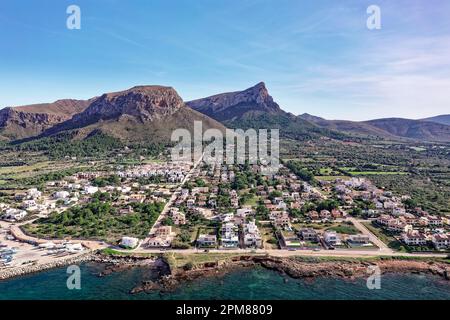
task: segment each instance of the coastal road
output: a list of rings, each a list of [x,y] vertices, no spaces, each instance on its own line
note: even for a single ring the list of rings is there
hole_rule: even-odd
[[[396,252],[387,252],[383,250],[376,250],[372,249],[360,250],[343,249],[327,250],[314,251],[312,250],[296,250],[264,249],[210,249],[207,253],[238,254],[263,254],[280,257],[301,256],[333,257],[368,257],[387,256],[410,257],[433,257],[445,258],[447,254],[416,254]],[[168,249],[164,250],[156,249],[138,248],[140,249],[133,250],[132,253],[150,254],[172,253],[183,254],[188,254],[205,253],[204,250],[198,249]],[[118,251],[131,253],[129,250],[119,250]]]

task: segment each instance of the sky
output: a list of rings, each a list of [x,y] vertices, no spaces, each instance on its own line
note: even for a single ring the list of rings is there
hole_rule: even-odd
[[[364,120],[387,117],[419,118],[450,113],[450,1],[446,0],[314,0],[85,0],[1,0],[0,8],[0,107],[55,101],[64,98],[86,99],[108,92],[124,90],[133,86],[155,84],[173,86],[185,101],[224,92],[244,90],[263,80],[274,99],[284,110],[296,114],[309,113],[329,119]],[[369,15],[366,11],[371,4],[381,8],[381,30],[368,30],[366,23]],[[68,5],[78,5],[81,11],[81,29],[67,29],[66,22],[69,16],[66,12]]]

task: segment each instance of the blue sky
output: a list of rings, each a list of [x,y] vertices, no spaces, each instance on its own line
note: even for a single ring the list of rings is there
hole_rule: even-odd
[[[135,85],[156,84],[173,86],[185,101],[227,91],[241,90],[263,81],[282,108],[295,114],[306,112],[332,119],[348,119],[361,120],[384,117],[403,117],[418,118],[450,112],[450,1],[442,0],[391,0],[387,1],[281,0],[105,0],[87,1],[43,0],[37,1],[1,0],[0,8],[0,107],[52,101],[62,98],[89,98],[105,92],[122,90]],[[67,30],[66,25],[66,7],[72,3],[81,7],[81,30]],[[382,30],[367,30],[367,6],[375,4],[381,8]]]

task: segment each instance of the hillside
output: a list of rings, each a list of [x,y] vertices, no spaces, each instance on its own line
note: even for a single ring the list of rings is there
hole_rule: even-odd
[[[298,117],[308,120],[321,127],[358,136],[363,136],[375,138],[392,139],[398,139],[398,137],[376,127],[366,123],[362,122],[351,121],[345,120],[327,120],[323,118],[318,117],[307,114],[306,118],[304,114],[303,114]]]
[[[446,142],[450,141],[450,126],[445,125],[428,121],[404,119],[400,118],[388,118],[365,121],[361,122],[344,120],[328,120],[318,117],[307,115],[306,118],[320,127],[356,135],[398,140],[401,139],[411,139],[423,141],[427,141]],[[299,116],[304,118],[304,115]]]
[[[414,120],[398,118],[384,118],[386,119],[381,119],[366,121],[365,123],[389,133],[390,134],[401,137],[414,139],[428,141],[433,141],[450,142],[450,126],[426,121]]]
[[[90,100],[80,100],[66,99],[56,101],[52,103],[47,103],[5,108],[0,110],[0,140],[11,140],[22,139],[38,135],[47,129],[53,126],[69,119],[74,115],[84,110],[89,104]]]
[[[186,107],[183,101],[174,89],[170,87],[154,86],[139,86],[123,91],[104,94],[94,99],[86,109],[72,118],[46,130],[41,136],[46,137],[68,131],[75,133],[74,137],[80,140],[94,133],[102,133],[116,138],[122,141],[133,142],[150,142],[154,143],[169,142],[172,131],[178,128],[185,128],[192,132],[194,121],[202,121],[203,129],[216,128],[224,131],[225,127],[216,121],[198,112]]]
[[[421,119],[421,120],[433,122],[442,124],[446,125],[450,125],[450,114],[446,114],[448,115],[438,115],[438,116]]]
[[[250,128],[279,129],[281,137],[302,140],[322,137],[325,136],[334,138],[343,136],[342,134],[322,128],[306,120],[284,111],[279,106],[270,95],[264,83],[261,82],[252,87],[242,91],[223,93],[200,99],[187,102],[188,106],[208,116],[221,122],[228,127],[246,129]]]

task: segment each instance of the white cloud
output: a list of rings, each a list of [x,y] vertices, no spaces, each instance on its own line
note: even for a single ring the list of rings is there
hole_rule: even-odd
[[[315,104],[319,103],[328,114],[321,114],[326,117],[339,118],[338,112],[342,111],[341,107],[345,107],[345,115],[352,119],[359,120],[380,117],[387,117],[396,116],[417,118],[450,112],[450,37],[443,36],[427,37],[419,37],[403,39],[396,36],[389,36],[372,43],[368,40],[366,50],[354,53],[354,63],[347,65],[320,65],[312,67],[311,71],[315,72],[314,77],[298,77],[296,84],[286,86],[286,90],[292,90],[296,96],[310,97],[302,101],[306,103],[311,102]],[[300,105],[297,109],[305,109]]]

